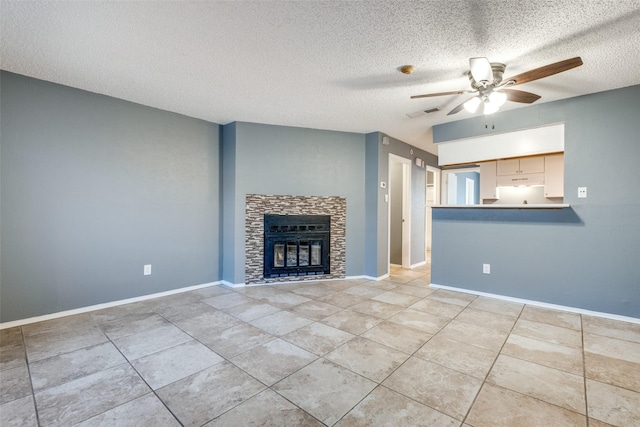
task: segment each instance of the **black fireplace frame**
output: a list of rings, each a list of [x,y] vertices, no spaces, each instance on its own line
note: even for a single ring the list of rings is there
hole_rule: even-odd
[[[331,215],[270,215],[264,214],[264,278],[271,278],[330,274],[330,233]],[[321,243],[321,262],[317,265],[310,265],[298,266],[300,257],[300,245],[306,242]],[[284,244],[285,252],[288,244],[293,244],[295,241],[297,257],[295,266],[287,265],[286,253],[284,259],[284,266],[275,266],[275,245]]]

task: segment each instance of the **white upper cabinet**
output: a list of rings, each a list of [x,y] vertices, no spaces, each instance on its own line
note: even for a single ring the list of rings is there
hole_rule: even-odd
[[[511,159],[497,160],[497,175],[503,176],[506,175],[527,174],[536,173],[544,173],[545,169],[545,156],[537,156],[533,157],[527,157]]]
[[[544,170],[545,174],[545,181],[544,190],[546,198],[560,198],[564,197],[564,154],[545,155],[545,166]]]

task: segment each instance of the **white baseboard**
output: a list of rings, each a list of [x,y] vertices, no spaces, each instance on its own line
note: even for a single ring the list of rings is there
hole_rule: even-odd
[[[240,283],[236,284],[223,280],[219,282],[221,284],[228,287],[235,288],[245,287],[247,285],[244,283]]]
[[[157,298],[190,291],[221,284],[219,281],[196,285],[137,297],[89,306],[55,313],[8,322],[0,323],[0,330],[13,327],[69,316],[112,307]]]
[[[534,306],[559,310],[598,317],[640,324],[640,319],[626,316],[594,311],[567,306],[548,303],[532,300],[512,297],[466,289],[442,285],[431,283],[429,286],[434,288],[454,291],[481,296],[512,302],[521,303]]]
[[[422,261],[418,263],[411,265],[410,268],[413,269],[427,264],[427,261],[425,260],[423,261]]]

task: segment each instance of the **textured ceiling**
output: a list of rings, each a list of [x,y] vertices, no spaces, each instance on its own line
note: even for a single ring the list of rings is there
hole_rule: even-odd
[[[377,130],[435,153],[430,141],[432,125],[470,117],[465,111],[451,117],[445,114],[466,99],[463,95],[410,100],[410,95],[470,88],[466,74],[469,56],[482,56],[508,65],[505,77],[575,56],[582,56],[584,66],[517,87],[543,96],[537,103],[640,84],[640,0],[521,0],[343,1],[195,1],[102,1],[0,1],[0,65],[2,69],[219,123],[242,121],[366,133]],[[406,116],[435,106],[442,111],[412,118]],[[412,75],[401,74],[397,69],[407,63],[417,67]],[[502,109],[519,108],[522,104],[509,103]]]

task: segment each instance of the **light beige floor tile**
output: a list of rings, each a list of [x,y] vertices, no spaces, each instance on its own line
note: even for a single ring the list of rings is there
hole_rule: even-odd
[[[4,404],[0,404],[0,425],[4,427],[36,427],[38,426],[36,413],[33,398],[34,397],[30,394],[20,399],[14,400]]]
[[[121,338],[138,333],[143,332],[149,329],[169,325],[169,322],[159,315],[155,313],[133,313],[125,316],[122,316],[114,320],[101,324],[101,328],[108,337],[112,340]]]
[[[204,299],[201,301],[213,307],[222,310],[248,303],[255,301],[253,299],[238,293],[233,292]]]
[[[67,316],[46,321],[28,324],[22,326],[22,331],[25,341],[32,339],[36,339],[49,336],[53,334],[65,334],[69,332],[79,332],[94,329],[97,325],[89,313],[84,313],[76,315]]]
[[[150,392],[149,388],[129,365],[124,364],[106,370],[71,381],[36,393],[35,396],[39,419],[41,425],[69,426],[106,411]]]
[[[585,414],[584,377],[500,354],[486,380],[499,386],[527,395],[581,414]]]
[[[459,314],[456,318],[457,321],[463,321],[471,324],[475,324],[490,328],[500,332],[504,332],[507,333],[511,331],[517,319],[513,317],[471,308],[468,307]]]
[[[193,339],[191,336],[172,324],[169,323],[117,339],[112,341],[124,355],[130,360],[134,360],[139,358],[189,341]]]
[[[523,336],[575,348],[582,348],[582,335],[579,331],[538,322],[531,321],[523,319],[519,319],[511,333]]]
[[[76,425],[73,427],[96,427],[119,426],[132,426],[141,425],[159,427],[179,427],[180,423],[176,419],[167,409],[154,393],[150,393],[145,395],[124,404],[102,413]]]
[[[100,325],[132,315],[137,316],[142,316],[142,317],[155,314],[152,305],[145,301],[120,305],[99,310],[93,311],[88,313],[95,322]]]
[[[590,379],[624,388],[640,393],[640,364],[588,352],[585,352],[585,376]]]
[[[460,321],[454,319],[439,332],[438,336],[473,345],[497,352],[500,350],[508,335],[506,332],[501,332],[479,325],[475,325]]]
[[[182,298],[172,304],[170,299],[162,302],[154,301],[148,302],[154,307],[154,311],[168,320],[172,322],[179,320],[209,315],[209,314],[219,312],[218,310],[202,301],[194,295],[189,298]],[[164,300],[164,298],[160,298],[157,300]],[[178,296],[170,296],[174,298]]]
[[[414,356],[478,378],[484,380],[499,353],[475,346],[462,343],[443,337],[436,335],[417,351]]]
[[[238,305],[224,310],[226,313],[246,322],[280,311],[280,308],[274,306],[264,302],[258,301],[252,301],[247,303]]]
[[[350,308],[351,310],[377,317],[384,319],[387,319],[391,317],[404,309],[404,307],[393,304],[372,300],[368,300],[361,303],[355,305]]]
[[[362,338],[355,338],[325,356],[326,359],[331,361],[376,382],[380,383],[387,377],[409,357],[408,355],[399,351],[375,342]]]
[[[188,292],[192,295],[194,295],[201,299],[204,299],[216,296],[227,294],[234,292],[233,290],[228,288],[223,285],[214,285]]]
[[[585,416],[519,393],[500,387],[485,383],[476,400],[466,420],[467,424],[474,427],[514,427],[518,426],[539,427],[561,426],[566,427],[587,427]]]
[[[363,337],[411,355],[414,352],[430,339],[433,335],[420,330],[408,327],[389,321],[385,321],[367,331],[360,335]]]
[[[353,280],[335,280],[323,282],[323,286],[336,292],[342,292],[347,289],[351,287],[361,283],[359,280]]]
[[[198,372],[223,361],[224,359],[202,344],[194,340],[144,357],[131,362],[133,366],[154,391],[176,381]]]
[[[580,331],[582,330],[581,322],[581,318],[579,314],[550,309],[548,308],[526,305],[523,310],[520,318],[523,319],[544,323]]]
[[[589,418],[589,427],[615,427],[610,424],[597,420],[593,418]]]
[[[423,298],[435,292],[435,289],[431,289],[423,287],[411,285],[411,282],[410,284],[397,286],[394,290],[396,292],[419,297]]]
[[[319,322],[316,322],[283,336],[283,339],[316,355],[321,356],[331,351],[355,337],[355,335]]]
[[[290,401],[327,425],[333,425],[375,388],[376,383],[365,378],[327,360],[319,359],[276,384],[273,389]]]
[[[15,368],[26,364],[26,352],[20,327],[14,327],[0,330],[0,371],[7,369]]]
[[[622,340],[594,334],[584,333],[584,351],[627,361],[634,363],[640,363],[640,343]]]
[[[253,285],[236,288],[234,288],[234,291],[243,295],[259,300],[263,300],[267,297],[275,295],[280,295],[286,292],[283,290],[279,289],[277,285],[270,285]]]
[[[387,280],[394,283],[403,284],[407,283],[417,278],[411,277],[399,274],[390,274]]]
[[[261,317],[250,322],[253,325],[271,334],[279,336],[284,335],[309,324],[313,323],[313,320],[307,318],[287,311],[281,311],[273,314]]]
[[[342,310],[342,308],[337,306],[326,303],[319,301],[314,300],[297,305],[287,310],[297,314],[317,321],[327,317],[338,312]]]
[[[461,421],[466,414],[482,384],[481,380],[424,360],[412,357],[386,379],[383,384],[393,390]]]
[[[492,298],[480,296],[470,303],[468,307],[481,310],[514,317],[518,317],[523,309],[524,304]]]
[[[433,314],[451,319],[458,315],[464,308],[463,306],[452,304],[430,299],[427,297],[410,306],[409,308]]]
[[[388,291],[384,293],[376,296],[372,298],[374,300],[397,305],[404,307],[408,307],[421,299],[421,297],[410,295],[404,293],[400,293],[393,291]]]
[[[431,283],[431,279],[430,276],[424,276],[426,277],[421,277],[417,278],[405,283],[406,284],[412,286],[429,287]],[[435,292],[435,287],[434,290]]]
[[[30,381],[29,372],[26,365],[2,371],[0,374],[0,404],[2,404],[19,399],[31,394],[32,390]]]
[[[169,409],[179,420],[184,426],[200,426],[217,417],[264,390],[265,386],[229,362],[225,361],[169,385],[157,391],[158,397],[166,404]]]
[[[309,284],[305,286],[301,286],[296,288],[290,291],[298,295],[313,299],[318,299],[329,295],[336,292],[333,290],[323,286],[322,284]]]
[[[230,315],[211,307],[211,311],[204,312],[195,316],[183,317],[173,320],[172,323],[193,337],[199,339],[235,326],[242,324],[243,322]]]
[[[51,387],[60,385],[64,383],[128,362],[110,341],[99,345],[88,347],[31,363],[30,367],[31,381],[36,392]]]
[[[400,284],[396,283],[386,280],[381,280],[379,281],[373,281],[365,283],[368,286],[386,291],[395,290],[398,286],[402,286]]]
[[[563,346],[544,341],[512,334],[508,338],[501,353],[524,360],[579,375],[583,375],[583,356],[582,349]]]
[[[397,426],[459,427],[460,422],[444,414],[401,395],[383,386],[379,386],[343,418],[336,426],[341,427]]]
[[[267,389],[214,420],[206,424],[205,427],[236,427],[240,426],[249,427],[276,426],[289,426],[322,427],[324,425],[310,415],[294,405],[273,391]]]
[[[254,348],[231,359],[231,362],[255,378],[267,385],[270,386],[315,360],[317,356],[303,349],[281,339],[276,339]]]
[[[640,343],[640,324],[638,324],[610,319],[598,317],[582,315],[584,332],[594,334],[601,335],[633,342]]]
[[[228,359],[277,338],[263,330],[246,323],[241,324],[224,330],[218,333],[202,337],[198,340],[220,355]]]
[[[383,319],[376,317],[360,313],[348,309],[337,313],[322,320],[321,322],[328,325],[356,335],[360,334],[375,326],[383,321]]]
[[[279,293],[265,296],[261,299],[273,305],[282,309],[286,309],[302,303],[310,301],[311,299],[306,297],[289,292],[281,292]]]
[[[450,321],[450,319],[424,312],[407,308],[390,318],[389,321],[394,322],[409,327],[421,330],[430,334],[435,334]]]
[[[367,297],[360,296],[349,294],[345,292],[337,292],[319,299],[320,301],[337,306],[344,308],[347,308],[362,302],[368,299]]]
[[[635,392],[599,382],[591,380],[587,380],[587,397],[589,416],[596,419],[618,427],[636,426],[640,425],[640,393]]]
[[[430,295],[426,298],[465,307],[478,297],[475,295],[468,294],[446,290],[440,289]]]
[[[344,292],[352,295],[370,298],[385,292],[385,290],[365,285],[355,285],[343,291]]]
[[[90,328],[81,329],[77,331],[64,331],[58,332],[54,330],[50,333],[34,335],[29,337],[25,336],[26,351],[30,362],[40,360],[87,347],[107,342],[108,340],[107,336],[101,331],[99,327],[94,325]]]

